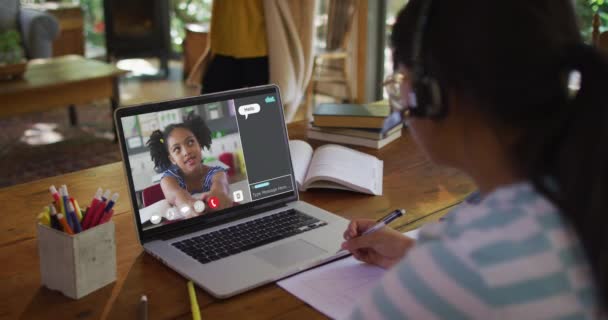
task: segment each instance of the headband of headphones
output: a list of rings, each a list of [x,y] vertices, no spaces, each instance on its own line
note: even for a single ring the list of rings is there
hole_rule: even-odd
[[[420,11],[420,15],[417,21],[415,32],[413,37],[412,56],[412,61],[413,67],[411,75],[412,83],[412,91],[408,99],[408,104],[410,111],[409,116],[438,118],[444,115],[447,111],[445,105],[441,88],[438,81],[426,72],[423,57],[423,49],[424,33],[428,26],[432,7],[432,0],[422,0],[422,8]]]

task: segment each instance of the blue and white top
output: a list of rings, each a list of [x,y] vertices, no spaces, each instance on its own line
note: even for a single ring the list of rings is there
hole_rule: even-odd
[[[421,229],[417,244],[399,264],[386,273],[381,282],[367,297],[363,297],[351,315],[351,319],[583,319],[597,317],[598,306],[590,268],[576,234],[561,217],[556,207],[526,182],[499,188],[477,204],[466,203],[453,210],[444,221],[427,225]]]
[[[219,166],[210,167],[207,173],[203,182],[201,190],[188,190],[181,171],[177,165],[173,164],[163,173],[161,180],[166,177],[172,177],[176,179],[180,187],[186,190],[191,194],[206,192],[210,191],[211,186],[212,184],[212,180],[214,175],[220,172],[224,172],[226,170]]]

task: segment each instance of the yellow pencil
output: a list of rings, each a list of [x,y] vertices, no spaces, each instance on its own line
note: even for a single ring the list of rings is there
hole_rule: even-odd
[[[201,320],[200,310],[199,307],[195,291],[194,285],[192,281],[189,281],[187,284],[191,306],[191,309],[193,320]]]
[[[80,206],[79,206],[78,202],[74,198],[70,198],[71,202],[72,200],[73,205],[75,208],[75,212],[80,222],[81,220],[82,222],[83,217]]]

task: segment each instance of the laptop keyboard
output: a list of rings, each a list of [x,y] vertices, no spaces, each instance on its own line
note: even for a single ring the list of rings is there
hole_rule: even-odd
[[[203,264],[274,242],[282,239],[326,225],[327,223],[293,209],[285,211],[237,225],[177,242],[173,243],[172,245]]]

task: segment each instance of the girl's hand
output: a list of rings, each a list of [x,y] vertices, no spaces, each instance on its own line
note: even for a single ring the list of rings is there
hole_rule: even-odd
[[[227,176],[225,172],[218,172],[213,176],[212,181],[211,187],[209,192],[203,194],[207,204],[207,208],[211,211],[215,211],[225,209],[233,206],[233,201],[229,194],[230,194],[228,181]],[[213,208],[209,205],[209,198],[216,197],[218,201],[217,207]]]
[[[188,209],[187,213],[182,217],[186,219],[195,217],[204,214],[204,210],[203,212],[198,212],[195,210],[196,204],[196,202],[201,200],[196,198],[189,195],[189,199],[187,199],[182,207],[179,207],[175,209],[180,210],[182,210],[180,208],[187,206],[189,210]]]
[[[415,244],[415,240],[405,236],[392,228],[386,227],[367,235],[361,234],[373,226],[376,222],[369,219],[352,220],[344,234],[345,242],[342,244],[342,248],[351,252],[355,258],[361,261],[379,266],[387,269],[398,263]]]

